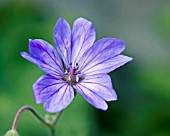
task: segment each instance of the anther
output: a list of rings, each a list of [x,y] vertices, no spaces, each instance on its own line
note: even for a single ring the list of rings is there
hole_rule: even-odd
[[[72,62],[71,61],[69,65],[70,65],[71,68],[72,66]]]

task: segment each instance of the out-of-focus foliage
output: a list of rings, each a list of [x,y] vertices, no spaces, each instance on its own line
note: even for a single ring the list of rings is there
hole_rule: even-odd
[[[59,17],[64,17],[71,25],[76,18],[81,16],[90,20],[94,23],[97,33],[97,39],[104,37],[115,37],[126,41],[126,50],[124,53],[134,58],[134,60],[123,67],[110,73],[113,82],[113,86],[117,92],[119,97],[118,102],[109,102],[109,110],[105,112],[97,110],[90,105],[78,94],[76,98],[66,110],[63,115],[56,129],[57,135],[62,136],[151,136],[170,136],[170,110],[169,106],[170,102],[170,52],[170,0],[125,0],[106,0],[78,0],[51,0],[47,1],[43,0],[1,0],[0,3],[0,135],[3,135],[11,127],[13,119],[18,109],[24,105],[30,105],[43,115],[46,115],[42,104],[36,105],[34,101],[34,97],[32,91],[32,85],[40,75],[44,74],[38,67],[21,58],[20,51],[28,51],[28,39],[33,39],[38,38],[43,39],[53,44],[53,28]],[[18,131],[21,136],[48,136],[48,129],[42,125],[29,113],[25,112],[20,119],[18,126]]]

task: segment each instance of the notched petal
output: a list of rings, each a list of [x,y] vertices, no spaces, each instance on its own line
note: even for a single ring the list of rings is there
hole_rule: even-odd
[[[20,52],[20,55],[27,60],[37,65],[39,64],[38,61],[29,54],[25,52]]]

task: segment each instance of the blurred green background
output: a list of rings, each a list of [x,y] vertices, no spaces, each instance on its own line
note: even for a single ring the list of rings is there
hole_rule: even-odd
[[[46,115],[42,104],[38,105],[35,104],[32,89],[32,85],[43,73],[38,67],[20,57],[20,51],[28,51],[28,38],[34,39],[37,38],[43,39],[53,44],[53,29],[55,24],[59,17],[65,18],[71,25],[76,18],[81,16],[87,18],[93,22],[97,32],[97,39],[104,37],[115,37],[126,41],[126,50],[124,54],[131,56],[135,59],[126,65],[110,73],[114,87],[119,97],[118,101],[109,103],[109,109],[105,112],[96,109],[89,104],[78,94],[76,98],[65,111],[56,129],[58,136],[170,136],[170,46],[170,0],[59,0],[0,0],[0,135],[2,135],[11,127],[13,119],[18,109],[24,105],[30,105],[43,115]],[[19,121],[18,130],[21,136],[47,136],[49,132],[47,128],[42,125],[28,112],[24,112]]]

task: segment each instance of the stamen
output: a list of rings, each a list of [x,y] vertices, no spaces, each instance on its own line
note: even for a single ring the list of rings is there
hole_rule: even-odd
[[[70,68],[72,68],[72,62],[70,62],[69,66],[70,64]]]
[[[82,72],[78,71],[77,70],[76,74],[80,74]]]
[[[68,71],[66,69],[65,74],[68,74]]]
[[[68,73],[70,72],[70,68],[67,69]]]
[[[80,75],[80,71],[78,71],[78,67],[79,69],[78,64],[77,62],[76,65],[72,66],[72,62],[68,65],[70,65],[68,69],[67,67],[67,70],[66,70],[64,79],[69,83],[72,85],[73,84],[79,81],[80,80],[79,73]]]
[[[80,81],[79,80],[79,76],[76,76],[76,82]]]

